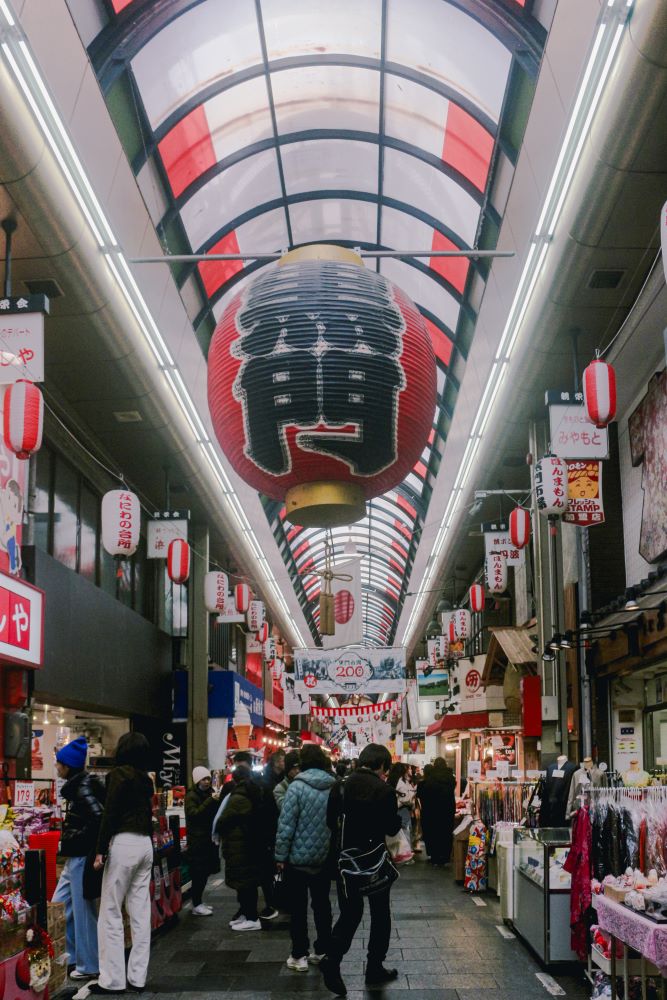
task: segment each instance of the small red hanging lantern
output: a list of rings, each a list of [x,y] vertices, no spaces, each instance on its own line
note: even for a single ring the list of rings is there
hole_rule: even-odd
[[[245,614],[248,610],[250,602],[250,589],[248,585],[243,583],[235,585],[234,596],[236,610],[238,614]]]
[[[474,584],[470,587],[469,594],[469,600],[471,611],[474,613],[480,613],[484,611],[485,603],[485,594],[483,586],[480,584]]]
[[[268,622],[264,621],[260,627],[256,632],[256,639],[264,645],[267,641],[269,637],[269,633],[270,629]]]
[[[586,368],[583,375],[583,385],[584,403],[588,418],[597,428],[604,428],[614,419],[616,412],[616,379],[613,367],[600,359],[595,359]]]
[[[167,558],[167,564],[168,574],[171,581],[176,584],[182,584],[186,582],[189,576],[190,568],[190,549],[188,543],[182,539],[176,538],[169,543]]]
[[[531,528],[531,520],[529,511],[521,507],[517,507],[511,512],[509,520],[509,528],[512,545],[516,548],[520,549],[525,547],[530,540]]]
[[[207,611],[220,614],[224,614],[227,606],[227,597],[228,579],[226,573],[213,571],[206,574],[204,578],[204,601]]]
[[[247,626],[249,631],[257,633],[260,631],[265,620],[265,611],[263,602],[256,600],[252,600],[249,604],[246,617]]]
[[[3,435],[6,447],[17,455],[19,459],[24,460],[40,449],[42,443],[43,423],[43,396],[38,386],[27,380],[19,380],[6,389],[4,399]]]

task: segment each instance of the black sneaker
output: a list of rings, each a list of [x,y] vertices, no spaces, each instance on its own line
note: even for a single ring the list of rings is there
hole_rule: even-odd
[[[388,969],[380,965],[378,968],[367,969],[365,977],[365,984],[368,986],[379,986],[398,978],[398,969]]]
[[[82,987],[82,990],[87,990],[89,994],[115,996],[125,992],[122,990],[113,990],[104,988],[96,981],[89,983]]]
[[[141,986],[141,987],[131,983],[128,979],[125,987],[127,992],[138,993],[142,993],[146,991],[146,986]]]
[[[279,916],[279,911],[272,907],[267,906],[258,914],[261,919],[271,920]]]
[[[324,957],[319,964],[319,969],[322,974],[325,986],[331,993],[342,998],[348,994],[340,972],[340,964],[335,962],[327,957]]]

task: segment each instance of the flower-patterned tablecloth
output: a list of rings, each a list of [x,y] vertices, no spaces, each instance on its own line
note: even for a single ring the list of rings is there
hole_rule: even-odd
[[[597,899],[597,921],[600,927],[634,949],[659,968],[663,976],[667,976],[667,924],[657,923],[624,905],[600,895]]]

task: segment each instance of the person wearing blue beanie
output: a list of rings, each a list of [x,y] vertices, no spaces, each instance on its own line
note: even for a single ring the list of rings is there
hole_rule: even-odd
[[[88,748],[86,738],[81,735],[56,752],[56,769],[60,778],[65,780],[60,793],[67,805],[63,819],[59,853],[66,861],[52,900],[65,903],[66,925],[66,948],[72,968],[69,975],[74,979],[85,979],[96,976],[99,970],[96,907],[94,901],[84,897],[84,872],[87,856],[94,853],[103,809],[104,787],[99,779],[85,770]]]

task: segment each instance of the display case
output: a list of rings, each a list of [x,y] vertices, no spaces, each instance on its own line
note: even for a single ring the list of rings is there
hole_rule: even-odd
[[[515,828],[514,836],[514,927],[545,965],[576,960],[576,955],[570,945],[570,876],[563,868],[571,842],[569,828],[551,828],[533,829]]]

